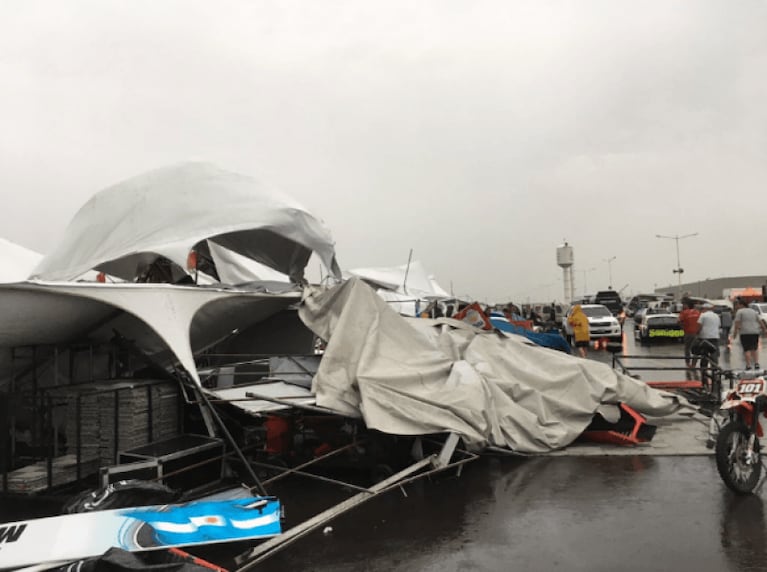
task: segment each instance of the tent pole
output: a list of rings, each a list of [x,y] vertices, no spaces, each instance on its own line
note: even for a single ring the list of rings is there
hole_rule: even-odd
[[[407,289],[407,280],[410,266],[412,258],[413,250],[411,247],[409,254],[408,260],[406,268],[405,273],[403,284],[403,291],[406,295],[408,294]]]
[[[237,444],[208,398],[204,391],[201,387],[196,387],[203,403],[222,431],[226,439],[233,448],[240,460],[244,464],[255,485],[251,489],[256,488],[261,496],[267,496],[267,492],[250,464],[245,457],[241,449]]]

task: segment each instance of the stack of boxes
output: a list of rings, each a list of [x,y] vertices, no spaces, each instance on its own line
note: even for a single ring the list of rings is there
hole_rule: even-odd
[[[59,387],[48,392],[54,407],[54,419],[66,416],[56,431],[65,433],[66,442],[58,447],[66,447],[66,454],[53,459],[53,485],[77,480],[77,447],[79,426],[81,477],[93,474],[102,466],[115,465],[118,451],[130,449],[179,435],[180,396],[177,384],[166,381],[142,380],[118,380],[114,381]],[[47,461],[41,461],[9,473],[9,491],[30,492],[46,489],[47,485]]]
[[[179,392],[176,383],[151,381],[119,381],[108,383],[89,384],[73,392],[71,388],[67,395],[67,420],[66,429],[68,452],[75,452],[77,440],[77,400],[79,395],[80,405],[80,437],[82,458],[97,457],[101,466],[115,464],[118,450],[132,449],[149,443],[178,435],[179,431]]]

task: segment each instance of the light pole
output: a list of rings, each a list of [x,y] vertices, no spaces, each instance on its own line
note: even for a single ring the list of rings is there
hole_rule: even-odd
[[[617,257],[618,256],[613,256],[607,259],[603,259],[608,265],[609,287],[609,289],[612,289],[612,282],[611,265],[612,261],[616,259]]]
[[[588,294],[587,289],[587,272],[591,272],[596,270],[596,267],[592,267],[587,269],[582,270],[583,274],[583,279],[584,283],[583,288],[583,295],[584,299],[587,294]]]
[[[681,299],[681,276],[684,270],[681,266],[680,260],[679,241],[686,238],[697,236],[698,234],[697,232],[689,234],[680,236],[679,235],[669,236],[656,234],[656,238],[673,239],[676,243],[677,268],[672,270],[672,272],[678,274],[678,294]]]

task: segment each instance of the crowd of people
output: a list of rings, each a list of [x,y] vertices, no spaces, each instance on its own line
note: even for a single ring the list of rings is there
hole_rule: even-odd
[[[767,334],[767,325],[761,320],[757,311],[752,308],[742,298],[737,298],[734,303],[734,314],[729,308],[725,308],[718,314],[711,303],[703,303],[698,309],[692,300],[687,299],[683,300],[683,309],[679,314],[679,320],[684,332],[684,358],[688,370],[695,370],[700,359],[700,368],[705,371],[711,364],[718,364],[721,345],[728,351],[734,340],[738,340],[742,348],[746,370],[761,369],[759,362],[758,347],[760,334]]]
[[[747,302],[740,298],[735,300],[734,311],[727,308],[715,313],[713,304],[706,302],[697,307],[695,301],[689,298],[683,298],[678,318],[684,333],[684,360],[689,371],[699,367],[704,370],[710,366],[718,364],[722,345],[727,351],[735,339],[742,345],[746,369],[760,369],[758,347],[760,334],[767,334],[767,326],[756,311],[748,306]],[[509,303],[501,307],[485,306],[482,310],[486,316],[502,315],[512,323],[525,323],[540,330],[555,329],[559,326],[555,309],[555,303],[543,308],[543,315],[539,314],[533,306]],[[576,304],[567,320],[573,331],[574,348],[578,356],[586,357],[590,342],[589,322],[580,305]],[[422,313],[423,317],[451,317],[463,307],[450,305],[444,310],[435,301]]]

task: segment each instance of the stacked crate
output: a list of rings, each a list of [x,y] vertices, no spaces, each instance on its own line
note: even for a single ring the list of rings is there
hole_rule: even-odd
[[[148,443],[177,435],[179,424],[179,393],[177,385],[171,382],[145,381],[116,381],[59,389],[59,396],[66,404],[67,410],[66,431],[68,451],[75,452],[77,441],[77,400],[80,399],[80,431],[81,455],[83,459],[97,458],[101,467],[115,463],[117,451],[138,447]]]
[[[41,461],[13,471],[8,473],[8,491],[18,493],[35,493],[45,490],[48,486],[48,476],[47,461]],[[52,459],[52,487],[73,482],[77,479],[77,459],[75,454],[68,454]],[[83,459],[81,463],[81,476],[92,474],[98,470],[98,459],[87,460]]]

